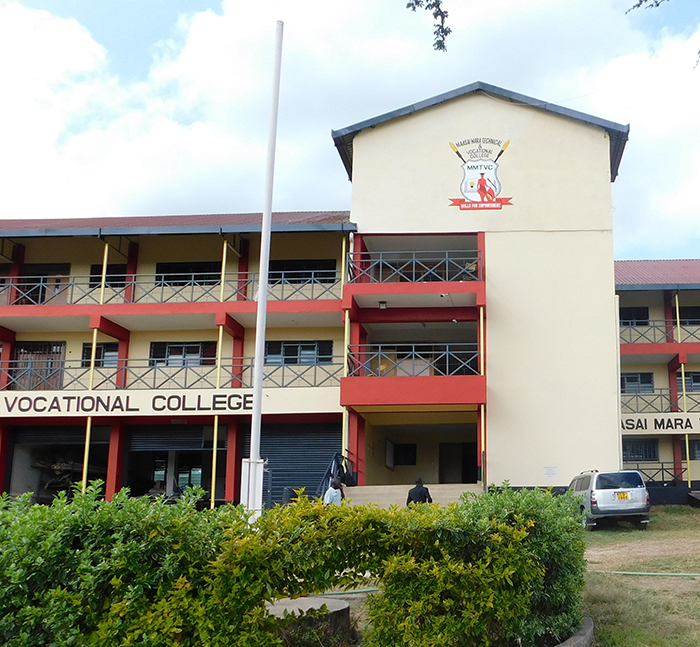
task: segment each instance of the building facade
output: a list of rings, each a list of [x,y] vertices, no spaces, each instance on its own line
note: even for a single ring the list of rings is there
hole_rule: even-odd
[[[616,263],[616,280],[620,306],[621,410],[622,450],[625,467],[640,469],[650,481],[666,486],[700,481],[700,301],[700,260],[667,260],[663,261],[620,261]]]
[[[287,487],[315,493],[335,455],[343,455],[358,487],[404,485],[421,475],[428,483],[483,484],[507,481],[516,486],[561,486],[583,469],[617,469],[629,436],[620,409],[620,376],[610,183],[616,176],[629,128],[479,83],[332,133],[353,188],[351,212],[274,213],[271,251],[261,453],[267,459],[269,503],[283,500]],[[108,498],[125,485],[135,494],[175,494],[187,484],[201,484],[216,502],[239,500],[241,463],[248,451],[260,233],[260,214],[0,222],[0,341],[0,485],[12,494],[29,491],[42,501],[79,479],[104,478]],[[620,296],[621,307],[638,307],[631,291]]]

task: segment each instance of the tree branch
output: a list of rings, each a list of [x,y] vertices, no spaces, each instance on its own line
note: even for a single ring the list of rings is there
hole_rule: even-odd
[[[409,0],[406,7],[415,12],[417,8],[424,9],[428,11],[432,11],[433,18],[437,21],[434,25],[435,29],[433,33],[434,37],[434,41],[433,46],[435,50],[442,51],[446,51],[445,40],[452,30],[445,24],[449,13],[442,8],[442,0]],[[665,1],[663,0],[653,0],[656,1]]]

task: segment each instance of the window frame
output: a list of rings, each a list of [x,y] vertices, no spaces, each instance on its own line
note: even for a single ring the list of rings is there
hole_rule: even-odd
[[[286,366],[290,365],[301,366],[311,366],[329,364],[333,364],[333,340],[282,340],[278,341],[266,341],[264,365],[269,366]],[[302,354],[303,346],[306,346],[306,355]]]
[[[620,394],[649,394],[654,392],[654,372],[624,372],[620,374]],[[633,381],[633,376],[637,376],[637,388],[632,388],[634,380]],[[641,379],[643,375],[645,379]]]
[[[659,462],[659,438],[645,438],[631,437],[622,439],[623,463]],[[637,444],[635,456],[631,454],[632,450],[631,446]]]

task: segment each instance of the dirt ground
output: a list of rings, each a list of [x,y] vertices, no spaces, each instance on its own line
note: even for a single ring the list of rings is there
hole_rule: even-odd
[[[619,570],[629,570],[634,564],[650,557],[658,558],[679,557],[700,554],[700,539],[664,539],[666,540],[621,542],[613,545],[597,546],[589,546],[586,550],[586,556],[589,570],[594,571]],[[636,585],[645,588],[681,592],[700,591],[700,578],[685,577],[641,576],[629,576],[634,578]],[[647,572],[645,568],[639,571]]]

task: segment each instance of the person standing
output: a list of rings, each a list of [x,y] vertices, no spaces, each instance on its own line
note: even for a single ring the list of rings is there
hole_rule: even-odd
[[[330,485],[323,498],[323,504],[331,504],[340,505],[344,498],[344,494],[340,480],[337,478],[332,478],[330,484]]]
[[[411,503],[432,503],[432,498],[427,487],[425,487],[423,479],[418,477],[415,482],[415,487],[409,490],[406,503],[407,507]]]

